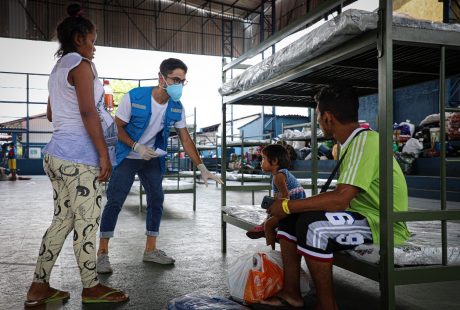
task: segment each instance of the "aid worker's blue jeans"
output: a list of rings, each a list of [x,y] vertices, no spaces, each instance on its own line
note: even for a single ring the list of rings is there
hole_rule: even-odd
[[[107,203],[103,211],[100,226],[100,238],[110,238],[114,236],[114,232],[118,217],[124,203],[129,193],[137,173],[145,191],[147,198],[146,231],[146,236],[158,236],[163,209],[164,194],[162,188],[162,182],[163,176],[161,172],[159,159],[155,158],[148,161],[140,159],[133,159],[125,158],[119,165],[115,167],[109,182],[107,190]]]

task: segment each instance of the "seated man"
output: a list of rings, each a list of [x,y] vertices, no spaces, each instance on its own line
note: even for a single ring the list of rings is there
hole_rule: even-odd
[[[282,219],[279,224],[278,238],[280,242],[285,274],[283,290],[276,296],[263,302],[273,306],[282,306],[287,304],[296,307],[303,306],[303,301],[299,287],[299,272],[302,255],[305,259],[315,285],[319,309],[338,309],[333,291],[332,273],[333,251],[350,249],[364,243],[379,243],[379,138],[378,133],[360,128],[358,122],[358,99],[352,88],[325,87],[315,97],[317,104],[318,121],[325,135],[333,138],[341,144],[341,155],[343,159],[340,169],[341,173],[334,191],[326,192],[304,199],[292,201],[278,199],[267,211],[272,215]],[[408,197],[405,179],[398,163],[393,158],[393,183],[394,211],[406,211],[408,207]],[[394,239],[396,245],[402,243],[410,237],[405,223],[394,223]]]

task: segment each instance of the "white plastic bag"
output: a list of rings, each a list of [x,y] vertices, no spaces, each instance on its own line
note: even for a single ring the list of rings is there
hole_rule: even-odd
[[[402,150],[402,153],[414,154],[416,158],[417,156],[418,158],[418,154],[422,151],[423,147],[423,145],[418,139],[412,138],[407,141]]]
[[[259,249],[255,252],[245,253],[228,266],[228,283],[231,296],[236,300],[244,302],[248,304],[257,303],[277,294],[282,289],[284,273],[283,271],[281,253],[273,250],[269,247],[264,247],[263,249]],[[305,271],[301,269],[300,280],[301,291],[304,296],[311,290]]]

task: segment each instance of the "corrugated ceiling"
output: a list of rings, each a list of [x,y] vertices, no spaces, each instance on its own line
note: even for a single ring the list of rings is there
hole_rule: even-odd
[[[272,19],[272,0],[256,1],[244,0],[84,0],[77,2],[81,4],[87,16],[96,24],[98,31],[98,45],[208,55],[237,57],[261,41],[303,15],[310,9],[315,7],[325,0],[276,0],[276,21],[274,27]],[[66,0],[1,0],[0,5],[0,36],[6,37],[48,41],[53,39],[55,28],[59,21],[66,16],[66,7],[70,2]]]

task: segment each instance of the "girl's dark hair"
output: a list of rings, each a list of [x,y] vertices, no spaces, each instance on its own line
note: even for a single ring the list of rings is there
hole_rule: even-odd
[[[288,169],[290,165],[290,160],[289,155],[287,150],[284,146],[277,144],[270,144],[262,149],[262,153],[266,156],[271,165],[272,164],[273,164],[276,159],[278,161],[278,165],[280,169]]]
[[[56,31],[58,40],[60,44],[59,48],[55,55],[59,58],[69,53],[77,51],[74,43],[74,39],[76,35],[80,35],[85,36],[93,31],[95,28],[94,24],[88,19],[83,16],[83,12],[79,4],[72,4],[67,7],[67,12],[69,16],[64,19],[57,27]]]

